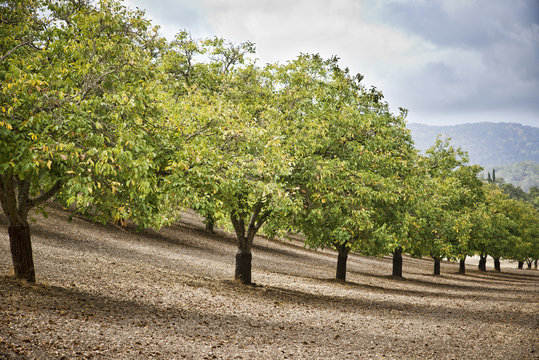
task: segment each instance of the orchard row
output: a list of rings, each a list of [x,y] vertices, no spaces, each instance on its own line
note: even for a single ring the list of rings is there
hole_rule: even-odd
[[[393,275],[402,276],[402,252],[415,256],[432,256],[437,274],[441,258],[460,259],[463,272],[465,257],[476,254],[521,261],[539,258],[538,211],[526,202],[509,199],[499,188],[479,179],[480,166],[468,164],[466,154],[441,138],[423,155],[415,149],[405,121],[407,110],[401,109],[398,115],[391,113],[381,91],[362,85],[363,76],[340,66],[337,58],[324,59],[318,55],[302,54],[286,63],[256,64],[253,43],[234,44],[220,38],[192,39],[187,31],[180,32],[172,42],[165,41],[140,11],[131,11],[115,0],[97,2],[75,1],[5,0],[1,1],[0,74],[2,85],[0,96],[0,202],[9,223],[8,228],[15,276],[35,282],[28,213],[53,198],[72,210],[104,223],[130,219],[141,227],[157,228],[177,221],[182,209],[192,208],[205,217],[208,228],[216,224],[234,231],[238,242],[235,277],[248,285],[251,281],[251,250],[256,233],[274,237],[301,232],[309,248],[331,247],[338,252],[337,278],[345,281],[347,257],[350,251],[371,255],[394,254]]]

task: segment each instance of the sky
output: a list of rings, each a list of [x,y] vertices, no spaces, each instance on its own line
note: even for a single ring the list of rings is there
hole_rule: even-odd
[[[341,67],[347,67],[354,73],[362,73],[366,87],[375,86],[382,92],[394,113],[400,106],[409,110],[408,121],[432,125],[450,125],[475,122],[513,122],[539,127],[539,0],[229,0],[127,0],[130,7],[144,9],[148,18],[161,27],[161,34],[170,39],[182,29],[188,30],[193,38],[220,37],[236,43],[250,41],[256,44],[256,57],[260,64],[278,61],[282,63],[295,58],[301,53],[318,53],[324,57],[339,56]]]

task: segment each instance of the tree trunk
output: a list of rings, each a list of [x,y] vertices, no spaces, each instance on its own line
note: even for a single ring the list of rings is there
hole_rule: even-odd
[[[205,227],[206,231],[208,231],[212,233],[214,232],[214,227],[215,221],[213,217],[214,216],[208,215],[205,220]]]
[[[269,212],[262,212],[265,202],[259,201],[254,208],[250,218],[247,224],[243,218],[233,213],[230,214],[230,218],[235,230],[238,243],[238,251],[236,255],[235,280],[238,280],[247,285],[251,284],[251,269],[252,257],[251,250],[254,238],[257,232],[266,220],[269,215]]]
[[[534,268],[537,269],[538,267],[538,259],[535,259],[534,264]]]
[[[393,269],[392,274],[393,276],[402,277],[402,267],[403,263],[402,256],[402,247],[398,247],[394,250],[393,255]]]
[[[252,259],[252,255],[250,252],[246,253],[239,250],[236,255],[235,279],[240,281],[244,284],[251,284],[251,277],[252,265],[251,267]]]
[[[527,267],[528,269],[532,269],[532,265],[533,261],[531,260],[527,260]]]
[[[337,280],[346,281],[346,271],[348,254],[350,250],[346,245],[347,244],[342,244],[338,246],[337,245],[338,253],[338,259],[336,273],[336,278]]]
[[[487,255],[480,254],[480,260],[478,265],[478,269],[481,271],[486,271],[486,267]]]
[[[523,261],[519,261],[518,264],[518,269],[523,269],[523,266],[524,262]]]
[[[440,262],[441,262],[439,258],[433,257],[434,261],[434,275],[440,275]]]
[[[29,282],[35,282],[35,271],[32,253],[30,228],[27,224],[26,226],[9,226],[8,229],[12,259],[13,262],[14,272],[16,278],[25,280]]]
[[[30,194],[31,183],[30,179],[21,179],[13,175],[12,171],[8,169],[8,173],[0,174],[0,204],[2,209],[8,220],[8,231],[10,242],[10,247],[15,277],[19,279],[23,279],[29,282],[35,282],[35,271],[32,252],[30,228],[27,220],[30,209],[45,202],[57,193],[62,188],[62,182],[58,181],[50,188],[46,191],[42,192],[38,197],[31,199]]]
[[[459,274],[465,274],[465,259],[460,259],[459,266]]]
[[[500,260],[500,259],[501,258],[498,257],[494,258],[494,266],[496,271],[501,271]]]
[[[252,243],[252,239],[246,234],[245,223],[243,219],[231,215],[231,220],[234,226],[238,243],[238,251],[236,255],[235,280],[239,280],[244,284],[251,284],[251,264],[252,256],[251,251]]]

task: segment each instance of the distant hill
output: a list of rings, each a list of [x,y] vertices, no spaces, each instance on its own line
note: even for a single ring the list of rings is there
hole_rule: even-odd
[[[490,123],[485,122],[450,126],[435,126],[413,123],[407,124],[418,150],[424,151],[433,145],[438,134],[450,137],[453,144],[468,152],[470,159],[470,163],[482,165],[486,170],[496,169],[498,176],[515,185],[527,190],[532,186],[539,186],[537,182],[539,178],[538,170],[539,158],[539,128],[512,123]]]
[[[539,163],[534,162],[530,161],[525,161],[505,166],[495,167],[496,173],[496,178],[503,178],[506,183],[510,183],[516,186],[520,186],[523,190],[527,191],[533,186],[539,187]]]

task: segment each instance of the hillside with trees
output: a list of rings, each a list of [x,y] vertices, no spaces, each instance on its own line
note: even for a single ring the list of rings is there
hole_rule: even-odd
[[[520,162],[510,165],[502,166],[498,166],[495,168],[497,176],[503,179],[504,182],[519,186],[526,192],[533,187],[539,187],[539,163],[531,161],[523,161],[525,162]]]
[[[539,128],[521,125],[517,123],[494,123],[483,122],[448,126],[436,126],[414,123],[410,123],[406,126],[411,130],[415,145],[418,149],[423,151],[433,145],[435,140],[438,135],[451,138],[453,144],[468,152],[471,162],[480,165],[485,168],[510,165],[518,162],[529,161],[539,163]]]
[[[415,145],[419,150],[424,151],[434,144],[437,136],[450,137],[452,144],[468,152],[471,163],[481,165],[487,172],[495,168],[499,178],[503,178],[507,182],[520,186],[526,191],[533,186],[539,186],[539,127],[526,126],[515,123],[493,123],[483,122],[448,126],[433,126],[415,123],[409,123],[407,126],[411,131]]]

